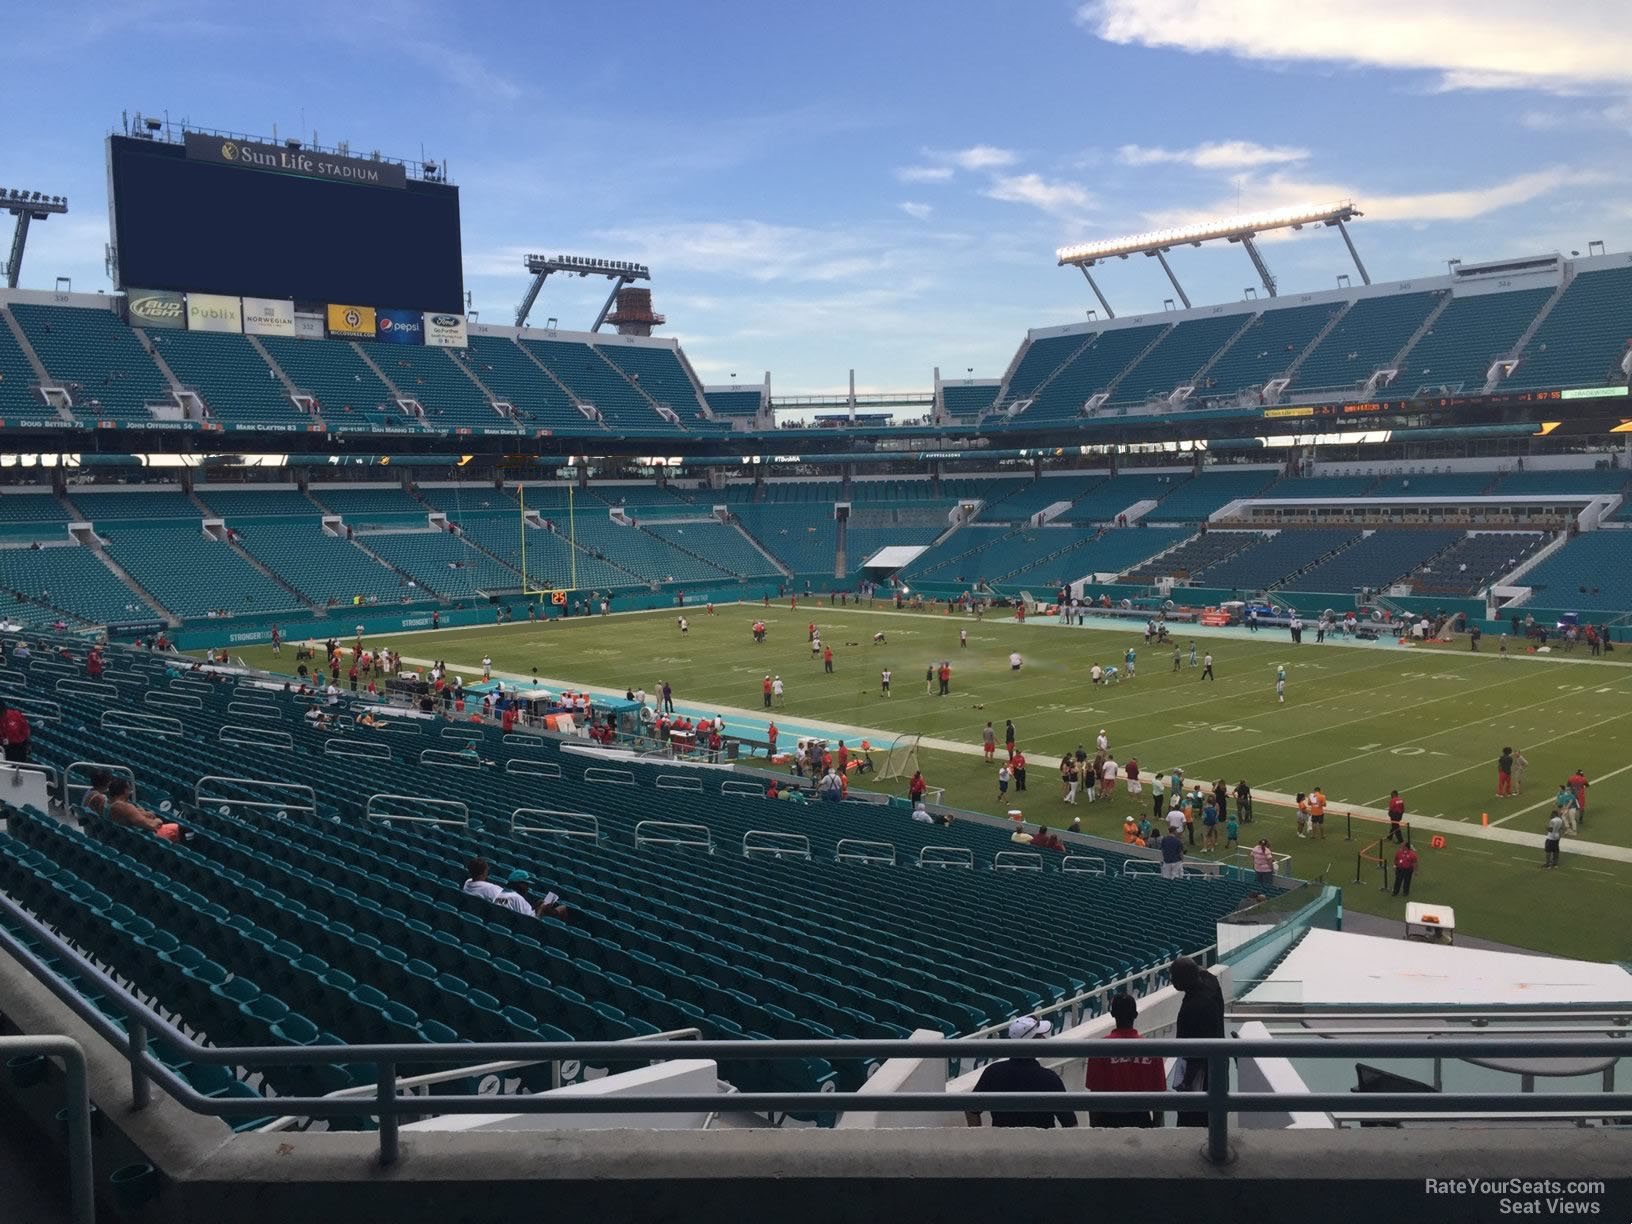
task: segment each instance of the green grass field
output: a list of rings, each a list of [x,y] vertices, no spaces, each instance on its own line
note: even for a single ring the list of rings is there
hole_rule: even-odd
[[[764,673],[779,673],[787,686],[781,721],[820,720],[863,731],[920,734],[967,748],[920,747],[924,775],[953,806],[994,813],[1020,805],[1029,821],[1061,825],[1080,815],[1084,831],[1119,838],[1123,816],[1149,808],[1120,790],[1112,801],[1068,807],[1061,800],[1058,759],[1105,728],[1118,761],[1135,754],[1145,772],[1183,767],[1189,780],[1247,779],[1259,794],[1323,788],[1333,804],[1325,841],[1298,841],[1289,812],[1260,799],[1250,832],[1293,854],[1292,873],[1344,885],[1348,908],[1398,918],[1405,903],[1380,893],[1374,868],[1355,886],[1355,853],[1385,830],[1369,824],[1344,841],[1346,803],[1380,808],[1398,787],[1412,815],[1454,821],[1445,849],[1430,849],[1426,826],[1414,834],[1423,857],[1413,896],[1457,907],[1460,932],[1553,953],[1601,959],[1632,958],[1632,938],[1619,919],[1632,885],[1632,864],[1565,850],[1564,869],[1541,871],[1541,851],[1477,836],[1482,812],[1497,826],[1539,835],[1558,781],[1580,766],[1594,782],[1583,840],[1632,847],[1621,782],[1632,769],[1632,667],[1577,656],[1566,662],[1427,648],[1291,644],[1284,633],[1197,639],[1198,653],[1213,649],[1217,679],[1207,683],[1184,656],[1175,672],[1171,649],[1145,648],[1138,625],[1124,631],[826,606],[799,609],[722,606],[714,616],[689,608],[690,632],[682,638],[672,611],[395,636],[390,644],[411,659],[443,659],[454,672],[477,677],[485,653],[499,672],[619,689],[672,683],[678,701],[758,711]],[[1030,766],[1024,803],[998,802],[995,772],[979,755],[980,731],[989,718],[998,731],[1012,718]],[[1530,763],[1523,795],[1495,799],[1495,758],[1504,744],[1523,749]],[[1137,678],[1112,686],[1090,684],[1090,665],[1119,663],[1130,645],[1138,652]],[[835,674],[827,676],[808,648],[806,626],[813,619],[835,652]],[[924,668],[945,658],[954,668],[951,696],[925,694]],[[292,651],[244,650],[248,662],[274,670],[292,670]],[[1276,703],[1273,675],[1282,663],[1288,672],[1286,703]],[[768,642],[754,645],[749,626],[759,616],[769,624]],[[895,696],[880,697],[879,671],[893,668]],[[1020,673],[1008,668],[1011,649],[1025,655]],[[870,644],[882,628],[889,644]]]

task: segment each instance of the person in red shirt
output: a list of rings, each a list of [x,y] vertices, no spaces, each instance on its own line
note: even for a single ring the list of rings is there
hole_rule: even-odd
[[[1163,1061],[1160,1057],[1132,1055],[1127,1057],[1098,1057],[1087,1060],[1086,1087],[1089,1091],[1120,1092],[1161,1092],[1166,1090],[1167,1084]],[[1138,1013],[1137,1002],[1130,996],[1122,992],[1111,999],[1110,1010],[1116,1026],[1107,1036],[1112,1039],[1138,1039],[1141,1035],[1133,1025]],[[1090,1125],[1097,1127],[1153,1127],[1157,1123],[1151,1110],[1110,1112],[1090,1111]]]
[[[1410,843],[1406,841],[1394,855],[1395,880],[1392,895],[1397,897],[1402,896],[1409,898],[1412,880],[1420,857]]]
[[[104,672],[104,661],[99,649],[93,647],[86,658],[86,669],[88,677],[93,680],[99,679]]]
[[[1389,840],[1398,843],[1404,841],[1401,825],[1405,811],[1405,802],[1396,789],[1391,794],[1387,810],[1390,827]]]
[[[938,670],[939,691],[940,695],[948,695],[950,690],[950,683],[952,672],[949,663],[943,662]]]
[[[916,802],[924,797],[927,785],[920,770],[915,772],[909,783],[908,797],[910,801]]]
[[[838,747],[837,758],[838,769],[841,775],[846,774],[848,768],[849,756],[849,751],[845,743],[841,740]]]
[[[1575,795],[1578,812],[1577,818],[1578,824],[1584,826],[1587,801],[1586,796],[1589,783],[1582,769],[1578,768],[1567,780],[1567,785]]]
[[[772,693],[773,689],[772,678],[770,675],[766,675],[762,682],[763,704],[765,708],[770,708],[772,704]]]
[[[1021,751],[1015,750],[1012,755],[1010,761],[1011,774],[1014,780],[1016,792],[1024,792],[1026,788],[1026,759]]]
[[[828,674],[832,674],[834,670],[833,665],[833,652],[831,646],[825,646],[823,652],[824,671]]]
[[[25,714],[20,710],[0,702],[0,742],[3,746],[4,759],[9,762],[28,763],[31,759],[31,725]]]
[[[773,721],[768,724],[766,734],[769,745],[769,755],[774,756],[776,753],[776,746],[779,733],[778,729]]]

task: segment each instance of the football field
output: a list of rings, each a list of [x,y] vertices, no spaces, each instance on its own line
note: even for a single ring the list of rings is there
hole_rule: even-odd
[[[1120,839],[1124,815],[1149,812],[1149,796],[1070,806],[1062,802],[1059,759],[1105,730],[1118,761],[1136,756],[1144,773],[1182,768],[1188,782],[1249,781],[1260,799],[1242,842],[1268,836],[1296,875],[1344,885],[1347,907],[1399,918],[1405,902],[1382,893],[1374,866],[1355,885],[1356,853],[1382,836],[1387,826],[1358,820],[1348,841],[1348,811],[1383,809],[1393,788],[1405,797],[1421,859],[1413,896],[1456,906],[1461,933],[1556,953],[1611,960],[1632,957],[1632,937],[1621,914],[1632,897],[1632,832],[1623,801],[1632,772],[1632,669],[1611,656],[1500,657],[1488,636],[1483,651],[1330,643],[1293,645],[1284,631],[1194,638],[1198,663],[1192,666],[1184,631],[1168,647],[1145,646],[1141,622],[1110,628],[842,607],[807,606],[687,608],[689,631],[681,635],[674,610],[393,636],[388,642],[410,660],[445,660],[452,673],[478,679],[484,654],[499,675],[652,692],[666,679],[680,706],[720,711],[740,729],[761,718],[763,676],[781,676],[786,696],[773,714],[787,727],[829,724],[884,745],[900,734],[921,734],[920,765],[948,805],[996,814],[1020,806],[1028,822],[1062,825],[1080,816],[1083,831]],[[1543,872],[1539,839],[1560,781],[1579,767],[1593,783],[1581,839],[1565,839],[1563,868]],[[1001,745],[1005,720],[1013,720],[1028,766],[1028,791],[999,800],[995,769],[980,754],[981,729],[990,719]],[[1325,840],[1298,840],[1289,811],[1272,797],[1322,787],[1332,805]],[[1520,750],[1530,761],[1520,796],[1495,798],[1495,759],[1505,745]],[[950,695],[926,691],[925,671],[945,660],[953,667]],[[265,647],[242,652],[253,665],[293,671],[293,651],[278,659]],[[811,621],[835,655],[832,675],[808,648]],[[1090,668],[1114,664],[1124,673],[1116,685],[1090,683]],[[751,624],[760,617],[768,624],[765,644],[752,641]],[[1286,702],[1276,701],[1275,676],[1286,667]],[[1204,680],[1200,660],[1211,650],[1216,679]],[[892,696],[881,696],[880,672],[893,671]],[[1126,676],[1125,653],[1136,651],[1135,676]],[[1010,652],[1021,651],[1024,666],[1011,670]]]

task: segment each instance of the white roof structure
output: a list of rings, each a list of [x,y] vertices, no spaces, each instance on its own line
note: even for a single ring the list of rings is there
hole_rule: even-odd
[[[1480,1007],[1528,1004],[1585,1004],[1618,1005],[1632,1003],[1632,974],[1618,965],[1475,949],[1311,928],[1269,977],[1244,996],[1246,1002],[1284,1002],[1293,997],[1306,1005]]]
[[[903,567],[927,550],[927,546],[916,546],[898,545],[884,547],[866,561],[865,568],[882,568],[897,569]]]

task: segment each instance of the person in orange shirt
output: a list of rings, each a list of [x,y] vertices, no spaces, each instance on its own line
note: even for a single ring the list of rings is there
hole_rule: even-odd
[[[1325,836],[1324,827],[1326,804],[1326,799],[1320,788],[1316,786],[1309,794],[1307,798],[1307,805],[1310,837],[1318,837],[1323,840]]]

